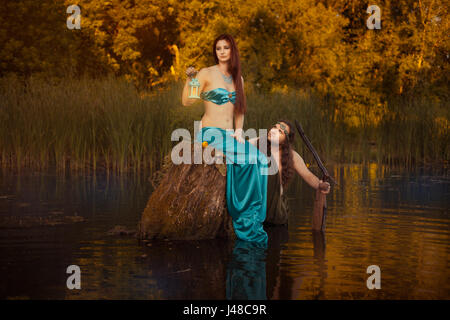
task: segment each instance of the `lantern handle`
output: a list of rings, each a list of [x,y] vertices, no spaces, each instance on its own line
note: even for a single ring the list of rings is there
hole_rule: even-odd
[[[189,66],[186,71],[186,75],[191,79],[195,78],[198,73],[198,72],[195,68],[194,66]],[[193,68],[192,69],[192,70],[189,69]]]

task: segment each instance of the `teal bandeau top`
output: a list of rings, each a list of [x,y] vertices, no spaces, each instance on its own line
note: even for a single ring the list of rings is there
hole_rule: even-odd
[[[236,99],[236,93],[235,91],[231,92],[223,88],[217,88],[212,90],[200,93],[200,97],[203,99],[214,103],[220,105],[224,104],[230,101],[234,104]]]

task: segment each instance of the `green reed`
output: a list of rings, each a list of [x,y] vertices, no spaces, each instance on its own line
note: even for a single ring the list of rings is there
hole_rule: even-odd
[[[133,85],[122,79],[110,76],[102,79],[80,78],[53,79],[32,77],[25,81],[14,77],[0,78],[0,160],[3,167],[46,169],[53,166],[60,170],[73,170],[91,172],[102,169],[113,173],[151,171],[158,168],[163,158],[176,143],[170,140],[172,131],[177,128],[188,128],[193,135],[194,120],[200,120],[203,113],[201,100],[188,108],[181,105],[182,83],[173,83],[163,90],[144,92],[138,92]],[[376,161],[382,163],[414,165],[426,161],[447,161],[449,157],[448,109],[419,99],[391,102],[390,111],[379,124],[356,128],[348,126],[344,120],[335,118],[336,104],[331,100],[316,96],[310,91],[290,91],[286,93],[260,93],[246,84],[248,111],[246,115],[244,128],[268,128],[279,119],[299,120],[311,141],[325,162],[363,162]],[[314,161],[297,135],[295,148],[310,162]]]
[[[449,125],[450,113],[450,109],[448,105],[438,106],[440,105],[427,100],[422,97],[399,100],[390,101],[390,107],[389,114],[384,117],[378,128],[377,135],[377,145],[379,152],[384,156],[380,159],[385,163],[412,166],[425,162],[448,161],[450,157],[450,129]]]

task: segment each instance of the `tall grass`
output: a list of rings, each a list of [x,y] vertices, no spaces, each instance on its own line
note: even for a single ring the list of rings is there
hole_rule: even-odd
[[[193,121],[202,119],[203,107],[201,101],[187,108],[181,105],[182,83],[174,83],[162,91],[139,93],[128,81],[110,76],[102,79],[57,79],[30,78],[25,81],[12,77],[0,79],[0,160],[3,167],[46,169],[52,167],[62,170],[96,171],[100,169],[116,173],[156,169],[174,144],[170,139],[172,131],[177,128],[188,128],[193,134]],[[333,102],[316,96],[309,91],[266,94],[258,94],[250,86],[247,92],[248,112],[245,117],[245,128],[268,128],[280,118],[298,119],[324,161],[347,162],[365,162],[374,161],[393,164],[412,165],[426,161],[449,161],[449,110],[423,100],[395,101],[390,104],[390,112],[378,125],[361,128],[350,128],[343,119],[334,119],[335,107]],[[303,143],[297,136],[296,149],[312,161]]]
[[[378,160],[389,164],[412,166],[425,162],[448,161],[450,158],[450,108],[447,102],[442,106],[431,102],[420,96],[419,98],[391,101],[389,113],[383,118],[377,129],[376,135],[378,152],[382,158]]]

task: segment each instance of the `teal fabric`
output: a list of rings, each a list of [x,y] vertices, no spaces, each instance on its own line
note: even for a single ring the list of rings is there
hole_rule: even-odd
[[[235,130],[225,130],[221,128],[213,127],[203,127],[197,134],[196,141],[201,142],[208,141],[208,145],[221,151],[226,156],[227,174],[227,185],[226,189],[227,207],[229,213],[232,218],[234,230],[238,239],[257,242],[261,243],[267,246],[268,236],[262,226],[266,216],[268,158],[253,145],[246,140],[244,145],[231,136]]]
[[[236,93],[235,91],[231,92],[223,88],[217,88],[212,90],[204,92],[201,92],[200,97],[205,100],[210,101],[216,104],[221,105],[226,103],[230,100],[234,105],[235,103],[236,97]]]

